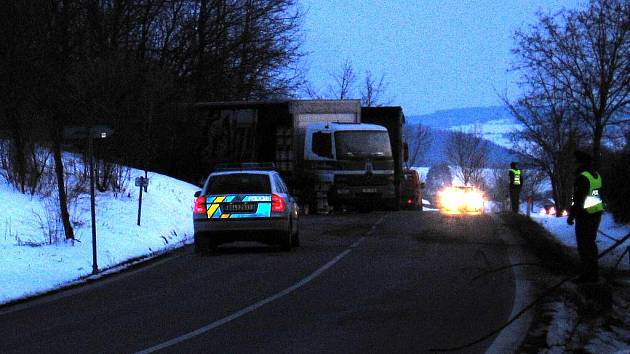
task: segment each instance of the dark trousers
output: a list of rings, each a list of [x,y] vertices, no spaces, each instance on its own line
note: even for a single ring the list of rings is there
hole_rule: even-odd
[[[520,188],[515,188],[511,187],[509,192],[510,198],[511,208],[512,212],[517,213],[519,212],[519,208]]]
[[[596,243],[596,238],[598,229],[601,219],[602,212],[591,214],[584,212],[577,216],[576,215],[575,224],[576,239],[581,263],[581,272],[583,277],[593,280],[598,279],[598,251]]]

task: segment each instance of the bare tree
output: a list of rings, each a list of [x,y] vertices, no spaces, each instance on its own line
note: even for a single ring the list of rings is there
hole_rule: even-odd
[[[490,186],[489,190],[487,192],[500,211],[508,210],[509,206],[509,179],[508,175],[504,169],[493,169],[492,172]]]
[[[328,86],[328,96],[338,99],[347,99],[352,98],[352,94],[356,80],[356,75],[354,72],[353,66],[350,60],[346,59],[341,67],[339,72],[333,72],[329,74],[334,81],[334,85],[332,84]]]
[[[310,99],[322,99],[323,97],[320,93],[318,89],[310,82],[306,82],[301,86],[302,95]]]
[[[470,184],[479,186],[484,184],[483,169],[487,166],[489,150],[488,143],[480,135],[478,131],[467,132],[461,131],[456,131],[451,133],[446,150],[447,156],[449,163],[455,167],[455,174],[466,185]]]
[[[551,79],[568,99],[576,117],[588,127],[595,164],[599,165],[602,138],[607,134],[607,128],[617,125],[626,124],[630,121],[622,112],[627,111],[630,101],[630,3],[626,0],[591,0],[585,10],[565,10],[553,16],[539,14],[539,23],[526,31],[517,31],[515,37],[518,44],[513,51],[517,57],[517,63],[515,67],[523,73],[523,79],[535,81],[542,79]]]
[[[421,161],[432,140],[431,133],[431,129],[427,126],[420,124],[416,125],[405,125],[405,136],[409,146],[409,158],[408,163],[410,166],[414,166]]]
[[[521,124],[522,129],[513,132],[514,149],[528,160],[535,168],[545,172],[551,182],[553,197],[559,214],[570,205],[573,178],[572,161],[572,155],[579,143],[581,138],[578,122],[574,117],[573,107],[565,92],[559,90],[552,80],[541,78],[526,85],[528,92],[515,102],[511,104],[505,97],[503,99],[507,107]]]
[[[379,79],[373,78],[371,71],[367,70],[365,74],[364,83],[363,87],[361,91],[361,99],[362,105],[366,107],[379,106],[386,102],[382,102],[384,93],[387,87],[385,80],[385,76],[386,75],[382,74]]]
[[[451,170],[446,162],[444,162],[431,166],[427,174],[426,179],[426,185],[425,189],[427,194],[429,198],[435,197],[440,190],[445,187],[450,187],[452,183],[452,177]]]

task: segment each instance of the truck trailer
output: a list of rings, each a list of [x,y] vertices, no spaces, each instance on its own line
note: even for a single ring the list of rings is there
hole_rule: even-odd
[[[200,127],[197,152],[199,164],[199,177],[204,176],[218,163],[261,162],[273,162],[299,201],[303,211],[327,213],[334,207],[345,205],[387,205],[391,208],[396,208],[399,201],[399,189],[396,185],[396,162],[401,153],[392,151],[391,133],[384,126],[362,123],[362,110],[359,100],[286,100],[282,101],[243,102],[215,102],[194,104],[192,110],[194,125]]]

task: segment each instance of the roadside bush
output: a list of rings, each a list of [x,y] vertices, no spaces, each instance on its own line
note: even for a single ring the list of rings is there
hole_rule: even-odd
[[[46,166],[49,162],[51,155],[48,149],[43,148],[32,142],[23,142],[21,149],[17,148],[15,143],[11,140],[0,140],[0,173],[4,179],[22,193],[28,193],[32,195],[41,192],[42,187],[42,180],[44,177]]]
[[[603,196],[608,211],[612,213],[616,222],[621,223],[630,223],[630,183],[628,183],[628,176],[630,176],[630,149],[626,148],[624,151],[607,153],[609,154],[602,159],[602,166],[601,170],[603,181]]]

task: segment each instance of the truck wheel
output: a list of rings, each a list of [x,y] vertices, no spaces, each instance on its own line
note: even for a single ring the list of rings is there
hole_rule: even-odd
[[[400,209],[400,205],[398,199],[394,198],[394,199],[389,200],[386,202],[386,206],[387,210],[394,211],[399,211]]]

